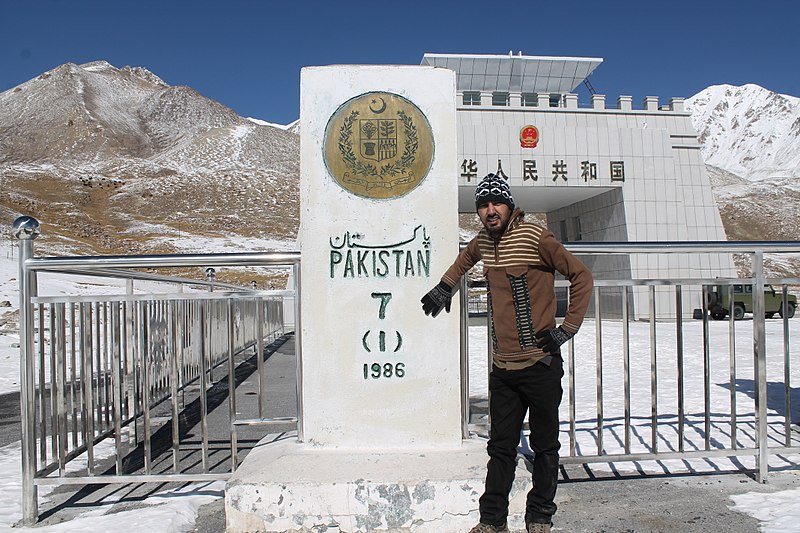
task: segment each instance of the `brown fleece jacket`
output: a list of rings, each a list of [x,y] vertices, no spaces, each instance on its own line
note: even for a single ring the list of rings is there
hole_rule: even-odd
[[[547,354],[535,346],[534,332],[555,328],[556,301],[554,289],[555,271],[559,272],[570,282],[568,310],[561,327],[574,335],[581,325],[590,300],[593,284],[591,271],[562,245],[549,230],[523,220],[524,214],[519,208],[511,214],[507,229],[497,242],[484,229],[468,243],[442,277],[442,281],[451,287],[455,287],[463,274],[482,259],[489,292],[489,306],[493,327],[493,363],[501,368],[518,369],[533,365]]]

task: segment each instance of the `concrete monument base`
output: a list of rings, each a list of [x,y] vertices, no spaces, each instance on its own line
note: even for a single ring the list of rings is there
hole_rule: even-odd
[[[383,451],[317,449],[300,443],[293,438],[277,441],[269,436],[255,447],[229,481],[225,490],[226,532],[231,533],[276,532],[356,532],[379,531],[402,532],[466,532],[478,522],[478,499],[483,491],[487,458],[484,439],[466,439],[458,449]],[[524,529],[525,497],[532,483],[525,462],[520,459],[511,496],[509,524],[510,529]]]

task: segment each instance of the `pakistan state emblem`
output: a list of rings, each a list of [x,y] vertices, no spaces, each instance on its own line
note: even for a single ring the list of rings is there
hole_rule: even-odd
[[[362,197],[378,199],[396,198],[404,195],[416,187],[428,174],[433,159],[434,147],[432,131],[426,117],[416,105],[402,96],[386,92],[372,92],[357,96],[344,103],[330,118],[326,128],[324,150],[326,167],[336,182],[347,191]]]

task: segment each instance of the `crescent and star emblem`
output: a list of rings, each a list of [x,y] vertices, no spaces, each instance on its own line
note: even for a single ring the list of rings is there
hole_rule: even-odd
[[[387,105],[384,99],[380,97],[376,98],[378,99],[373,99],[370,104],[369,108],[373,113],[378,114],[383,113],[386,109]],[[376,104],[380,100],[381,104],[376,110],[375,108]]]

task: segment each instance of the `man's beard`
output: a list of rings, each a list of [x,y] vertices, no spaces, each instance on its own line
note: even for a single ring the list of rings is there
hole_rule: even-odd
[[[497,240],[502,236],[506,229],[508,224],[508,220],[503,225],[495,228],[485,227],[488,234],[492,239]]]

